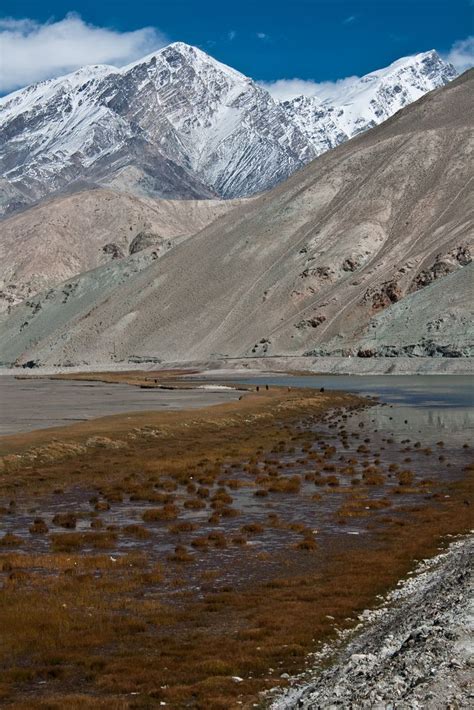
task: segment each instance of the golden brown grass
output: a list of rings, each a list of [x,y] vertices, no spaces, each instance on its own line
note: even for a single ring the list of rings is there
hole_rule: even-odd
[[[293,530],[275,512],[268,512],[265,524],[242,521],[239,533],[216,530],[201,536],[193,523],[173,519],[182,512],[185,499],[221,503],[211,516],[220,524],[223,511],[231,509],[224,484],[237,480],[236,467],[227,480],[218,461],[239,465],[249,460],[247,476],[261,475],[259,464],[271,449],[300,445],[305,440],[291,427],[306,414],[319,414],[331,406],[358,406],[357,398],[317,393],[280,392],[275,389],[224,406],[200,411],[107,418],[53,434],[74,446],[60,456],[34,461],[22,454],[48,444],[52,432],[12,437],[2,442],[2,453],[17,455],[0,470],[0,489],[9,499],[16,490],[32,500],[37,491],[51,492],[79,486],[95,495],[92,507],[105,498],[109,504],[133,492],[150,503],[148,528],[134,523],[120,530],[64,531],[49,535],[54,547],[42,554],[22,553],[24,539],[10,535],[0,539],[1,598],[0,603],[0,703],[15,708],[118,708],[150,708],[163,702],[173,709],[214,710],[251,706],[262,689],[275,684],[267,669],[273,666],[291,673],[303,669],[305,654],[332,633],[335,624],[343,627],[409,570],[414,560],[435,553],[442,535],[460,533],[471,527],[471,509],[462,502],[472,498],[472,471],[466,471],[465,481],[435,491],[439,498],[420,497],[421,504],[377,525],[365,540],[352,539],[348,550],[346,535],[329,547],[319,546],[304,524]],[[173,551],[161,565],[148,553],[129,555],[92,552],[82,553],[83,546],[116,544],[117,535],[140,538],[147,529],[172,540]],[[288,533],[291,550],[272,555],[271,573],[266,565],[268,552],[254,553],[247,539],[267,531]],[[274,464],[268,464],[266,489],[282,480],[282,488],[262,500],[262,507],[286,494],[296,502],[303,478],[279,475]],[[385,498],[378,504],[369,500],[370,489],[360,485],[353,500],[345,498],[346,513],[363,511],[369,520],[390,503]],[[219,581],[219,551],[238,553],[237,586]],[[126,448],[82,447],[91,434],[127,442]],[[194,593],[187,583],[199,557],[210,563],[199,570],[199,593]],[[327,446],[320,462],[325,466],[333,454]],[[240,684],[231,680],[234,675],[244,678]],[[163,493],[174,498],[152,498]],[[258,576],[248,574],[258,568]]]

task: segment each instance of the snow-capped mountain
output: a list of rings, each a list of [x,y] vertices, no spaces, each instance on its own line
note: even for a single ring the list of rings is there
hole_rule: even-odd
[[[386,120],[399,110],[433,89],[443,86],[456,77],[457,73],[453,66],[443,61],[435,51],[431,51],[400,59],[385,68],[366,75],[328,98],[300,96],[282,104],[290,118],[310,140],[318,155],[354,136]]]
[[[428,91],[446,83],[455,76],[455,70],[434,52],[404,59],[381,71],[366,75],[340,97],[327,101],[305,97],[278,104],[267,91],[246,76],[218,62],[200,50],[182,43],[175,43],[122,69],[101,65],[89,66],[60,78],[36,84],[0,99],[0,207],[9,212],[48,195],[84,185],[105,184],[132,192],[163,197],[196,198],[245,196],[265,190],[280,182],[317,155],[392,115],[398,109]]]
[[[120,70],[104,66],[87,67],[62,78],[38,84],[3,98],[0,103],[0,171],[7,180],[20,185],[26,196],[34,198],[63,187],[78,179],[104,182],[112,179],[161,196],[198,197],[244,195],[263,190],[285,178],[316,155],[307,139],[266,91],[250,79],[213,59],[198,49],[181,43],[176,43]]]

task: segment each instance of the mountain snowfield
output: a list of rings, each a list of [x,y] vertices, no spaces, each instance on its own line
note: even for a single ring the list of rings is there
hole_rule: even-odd
[[[444,85],[456,76],[456,71],[433,51],[402,59],[355,82],[353,86],[329,100],[303,96],[281,104],[253,80],[219,62],[198,49],[178,42],[123,68],[100,65],[85,67],[71,74],[22,89],[0,99],[0,210],[7,214],[52,194],[100,185],[144,196],[196,199],[218,197],[231,198],[255,194],[278,184],[318,155],[382,121],[427,92]]]

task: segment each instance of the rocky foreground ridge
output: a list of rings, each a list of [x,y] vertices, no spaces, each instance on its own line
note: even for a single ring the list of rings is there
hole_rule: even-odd
[[[340,639],[339,646],[315,655],[314,662],[319,668],[302,679],[295,679],[294,686],[270,703],[271,710],[307,710],[319,708],[396,708],[400,710],[444,710],[448,708],[467,709],[473,707],[474,687],[472,671],[474,667],[474,578],[474,540],[472,536],[452,543],[447,552],[419,564],[414,575],[388,596],[380,608],[364,613],[356,630]],[[326,668],[327,661],[332,655],[332,662]]]

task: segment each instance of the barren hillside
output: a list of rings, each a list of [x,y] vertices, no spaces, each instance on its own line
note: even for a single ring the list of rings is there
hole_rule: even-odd
[[[199,231],[217,218],[233,209],[241,201],[203,200],[157,200],[137,197],[103,189],[83,191],[51,200],[0,222],[0,311],[40,291],[56,285],[78,274],[152,246],[155,256],[160,256],[181,240]]]
[[[349,355],[352,344],[366,337],[371,319],[393,304],[470,263],[473,244],[472,157],[473,146],[472,113],[474,74],[472,70],[442,89],[430,93],[379,126],[324,155],[268,193],[230,213],[103,296],[99,288],[86,309],[69,301],[69,318],[62,326],[48,316],[48,302],[40,298],[24,330],[18,333],[19,312],[1,324],[8,341],[8,358],[0,353],[4,361],[13,357],[47,363],[107,361],[113,344],[117,360],[136,355],[172,360],[204,359],[217,355],[247,356],[267,354],[302,354],[320,349]],[[40,313],[44,324],[39,336],[29,336]],[[470,279],[462,280],[466,303],[472,292]],[[439,305],[434,296],[430,305],[434,319]],[[95,278],[100,282],[100,269]]]

